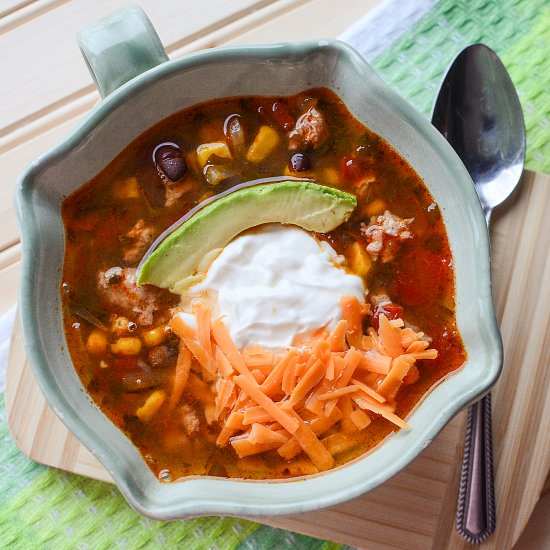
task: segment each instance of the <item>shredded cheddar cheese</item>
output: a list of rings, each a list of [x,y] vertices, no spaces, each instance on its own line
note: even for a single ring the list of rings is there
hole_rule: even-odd
[[[199,301],[192,306],[197,322],[197,331],[192,330],[177,313],[170,322],[171,330],[181,339],[180,352],[172,393],[169,397],[171,406],[179,400],[186,384],[195,386],[194,395],[200,395],[210,420],[219,420],[222,429],[215,443],[223,448],[230,444],[239,457],[243,458],[273,450],[289,461],[302,452],[311,463],[311,470],[324,471],[334,466],[334,455],[346,451],[358,443],[357,434],[366,428],[376,417],[381,416],[399,428],[408,429],[406,422],[395,414],[395,396],[418,359],[434,359],[438,353],[420,338],[424,335],[404,326],[402,319],[389,321],[384,314],[380,315],[378,332],[371,328],[366,335],[362,330],[365,307],[354,296],[346,296],[341,299],[342,319],[331,332],[321,329],[309,340],[278,354],[256,345],[245,350],[238,350],[221,318],[212,322],[209,307]],[[202,368],[204,382],[190,371],[192,356]]]

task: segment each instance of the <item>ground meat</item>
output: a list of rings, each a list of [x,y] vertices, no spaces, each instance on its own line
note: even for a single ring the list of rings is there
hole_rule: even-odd
[[[104,308],[130,319],[143,326],[150,326],[153,322],[153,316],[158,307],[155,302],[159,291],[150,285],[136,286],[136,269],[129,268],[114,267],[98,274],[98,283],[100,300]]]
[[[368,196],[371,187],[376,181],[374,174],[370,174],[363,177],[356,183],[355,188],[355,193],[357,197],[360,201],[365,201]]]
[[[184,404],[182,408],[182,418],[183,426],[188,435],[190,435],[199,431],[200,421],[195,410],[192,406],[188,404]]]
[[[378,306],[381,304],[392,302],[390,298],[387,294],[383,293],[379,293],[377,294],[370,294],[369,296],[369,300],[374,307]]]
[[[325,121],[321,113],[314,107],[310,107],[305,113],[298,118],[294,128],[289,135],[289,145],[292,150],[297,149],[304,145],[316,149],[325,142],[328,136],[328,129]]]
[[[379,258],[384,262],[392,261],[400,245],[404,240],[412,238],[412,233],[409,228],[410,224],[414,221],[414,218],[407,219],[403,219],[386,210],[382,215],[372,217],[369,225],[361,224],[361,231],[365,236],[368,243],[366,250],[374,261]]]
[[[153,229],[145,224],[144,220],[140,219],[125,236],[125,240],[128,244],[124,247],[123,258],[125,262],[132,263],[138,263],[141,259],[154,239]]]
[[[195,187],[195,183],[187,181],[188,177],[183,183],[173,183],[163,180],[163,183],[165,187],[165,207],[169,207],[176,203],[180,197],[191,190]]]

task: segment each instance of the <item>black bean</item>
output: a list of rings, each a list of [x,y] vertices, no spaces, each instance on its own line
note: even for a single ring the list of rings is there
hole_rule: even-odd
[[[289,167],[291,171],[296,172],[303,172],[307,171],[311,169],[311,160],[310,156],[306,153],[295,153],[291,158],[289,163]]]
[[[151,365],[155,368],[169,368],[174,366],[177,358],[177,354],[174,349],[170,348],[164,344],[159,346],[155,347],[149,351],[148,358]]]
[[[164,383],[168,377],[169,371],[161,369],[154,369],[154,370],[147,366],[143,366],[142,368],[137,368],[125,373],[120,380],[122,391],[125,392],[131,393],[149,390],[158,386]]]
[[[171,182],[176,182],[180,180],[186,175],[188,168],[182,152],[180,148],[175,144],[169,142],[158,145],[153,152],[153,160],[160,175],[165,177]]]

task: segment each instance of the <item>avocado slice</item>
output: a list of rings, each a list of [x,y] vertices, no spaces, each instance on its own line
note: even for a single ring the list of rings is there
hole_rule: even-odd
[[[153,251],[143,259],[138,269],[137,284],[151,284],[159,287],[173,289],[178,282],[195,272],[202,259],[211,251],[222,248],[241,232],[258,225],[275,222],[296,225],[313,232],[326,232],[335,228],[348,219],[357,204],[355,196],[340,190],[305,181],[284,181],[276,183],[264,184],[245,187],[220,197],[199,210],[165,237]]]

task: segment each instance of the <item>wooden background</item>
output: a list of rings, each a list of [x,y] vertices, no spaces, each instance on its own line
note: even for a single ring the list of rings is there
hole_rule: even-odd
[[[53,145],[88,112],[99,98],[75,44],[76,29],[124,5],[128,1],[4,0],[0,5],[0,220],[0,314],[16,303],[20,253],[15,215],[12,206],[13,187],[20,172],[33,159]],[[497,308],[507,346],[522,339],[524,345],[509,347],[506,381],[513,387],[500,383],[494,397],[504,405],[496,417],[495,437],[503,444],[497,448],[497,466],[505,464],[496,474],[500,493],[514,496],[509,505],[516,513],[499,524],[506,548],[518,537],[537,498],[547,470],[550,452],[539,421],[550,416],[547,395],[548,335],[548,237],[550,228],[543,214],[548,201],[549,179],[528,174],[524,191],[494,218],[493,243],[500,256],[495,263]],[[403,497],[404,488],[412,488],[401,526],[392,526],[362,499],[330,511],[273,522],[298,530],[359,545],[370,541],[369,548],[410,545],[407,527],[422,547],[444,548],[450,543],[461,545],[453,534],[451,508],[437,509],[437,502],[453,503],[464,416],[459,416],[415,464],[371,495],[383,511]],[[222,44],[261,43],[335,36],[380,3],[376,0],[347,0],[344,9],[335,9],[334,0],[210,0],[177,2],[164,0],[144,0],[139,3],[148,13],[171,57]],[[548,482],[543,492],[543,506],[539,506],[518,548],[550,548],[549,517],[550,487]],[[10,409],[10,425],[20,447],[32,456],[45,449],[31,434],[32,426]],[[15,396],[20,376],[31,377],[21,354],[20,340],[16,338],[12,353],[7,400]],[[104,478],[101,468],[73,441],[66,439],[73,466],[85,464],[81,473]],[[427,505],[431,515],[420,526],[413,507]],[[428,486],[417,476],[421,468],[434,470],[434,478]],[[41,417],[56,426],[57,418],[38,401]],[[522,487],[517,480],[527,473],[528,484]],[[519,378],[520,368],[525,368],[526,378]],[[527,420],[532,430],[520,430]],[[540,328],[533,336],[529,328],[533,326]],[[61,439],[67,435],[56,431]]]

